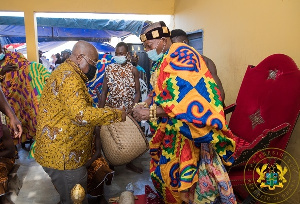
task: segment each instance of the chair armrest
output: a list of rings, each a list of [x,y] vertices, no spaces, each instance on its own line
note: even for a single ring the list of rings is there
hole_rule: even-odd
[[[224,109],[225,116],[226,115],[234,111],[236,107],[236,103],[232,104],[228,106],[227,105]]]
[[[288,123],[284,123],[270,130],[266,130],[251,143],[246,147],[237,147],[236,151],[233,155],[237,158],[236,159],[233,165],[234,166],[247,162],[248,159],[256,152],[263,149],[267,148],[269,145],[270,141],[280,136],[284,135],[288,132],[290,128],[290,124]]]

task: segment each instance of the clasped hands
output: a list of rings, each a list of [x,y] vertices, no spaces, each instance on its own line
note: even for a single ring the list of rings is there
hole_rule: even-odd
[[[127,116],[125,109],[123,108],[118,108],[116,109],[122,112],[122,117],[120,122],[122,122],[126,121],[126,114]]]
[[[150,118],[150,113],[149,108],[146,108],[142,105],[137,105],[132,109],[133,115],[133,116],[135,119],[136,120],[139,122],[143,120],[149,120]]]

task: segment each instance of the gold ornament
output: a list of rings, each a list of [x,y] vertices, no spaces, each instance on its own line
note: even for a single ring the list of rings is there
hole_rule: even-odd
[[[167,27],[162,27],[163,33],[169,33],[169,31]]]
[[[84,199],[86,195],[85,192],[84,188],[79,184],[77,184],[72,188],[71,193],[71,198],[74,203],[75,204],[82,204],[82,202]]]
[[[133,107],[134,108],[139,105],[143,106],[144,108],[148,108],[148,104],[145,102],[138,102],[140,103],[135,103]]]
[[[144,42],[148,39],[147,38],[145,34],[142,34],[140,37],[141,41]]]
[[[158,76],[158,70],[156,70],[151,74],[150,83],[152,86],[153,90],[155,90],[155,88]]]
[[[150,107],[149,112],[150,122],[154,122],[157,121],[158,118],[156,116],[157,109],[157,105],[155,103],[151,106]]]
[[[154,39],[159,37],[159,33],[158,30],[154,30],[153,32],[152,30],[152,35]]]

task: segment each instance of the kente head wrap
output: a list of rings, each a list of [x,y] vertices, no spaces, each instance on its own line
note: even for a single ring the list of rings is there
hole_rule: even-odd
[[[145,33],[140,36],[141,41],[144,42],[147,40],[158,39],[164,37],[170,37],[170,32],[168,28],[163,21],[158,22],[160,23],[160,27],[157,27],[152,29]]]

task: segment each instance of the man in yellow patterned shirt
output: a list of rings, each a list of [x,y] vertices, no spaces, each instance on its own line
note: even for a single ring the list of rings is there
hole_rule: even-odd
[[[50,177],[55,187],[60,195],[60,203],[67,204],[72,203],[70,196],[70,192],[75,184],[81,184],[87,193],[87,171],[86,166],[91,162],[87,160],[91,157],[91,147],[94,128],[98,125],[104,125],[125,120],[125,112],[117,109],[105,108],[96,108],[92,107],[92,99],[86,87],[85,83],[93,79],[96,73],[96,62],[98,59],[98,54],[96,48],[90,44],[84,41],[79,41],[74,47],[71,56],[52,73],[44,89],[40,102],[37,120],[37,128],[35,152],[34,156],[37,162],[41,164]],[[88,203],[86,197],[83,203]]]

